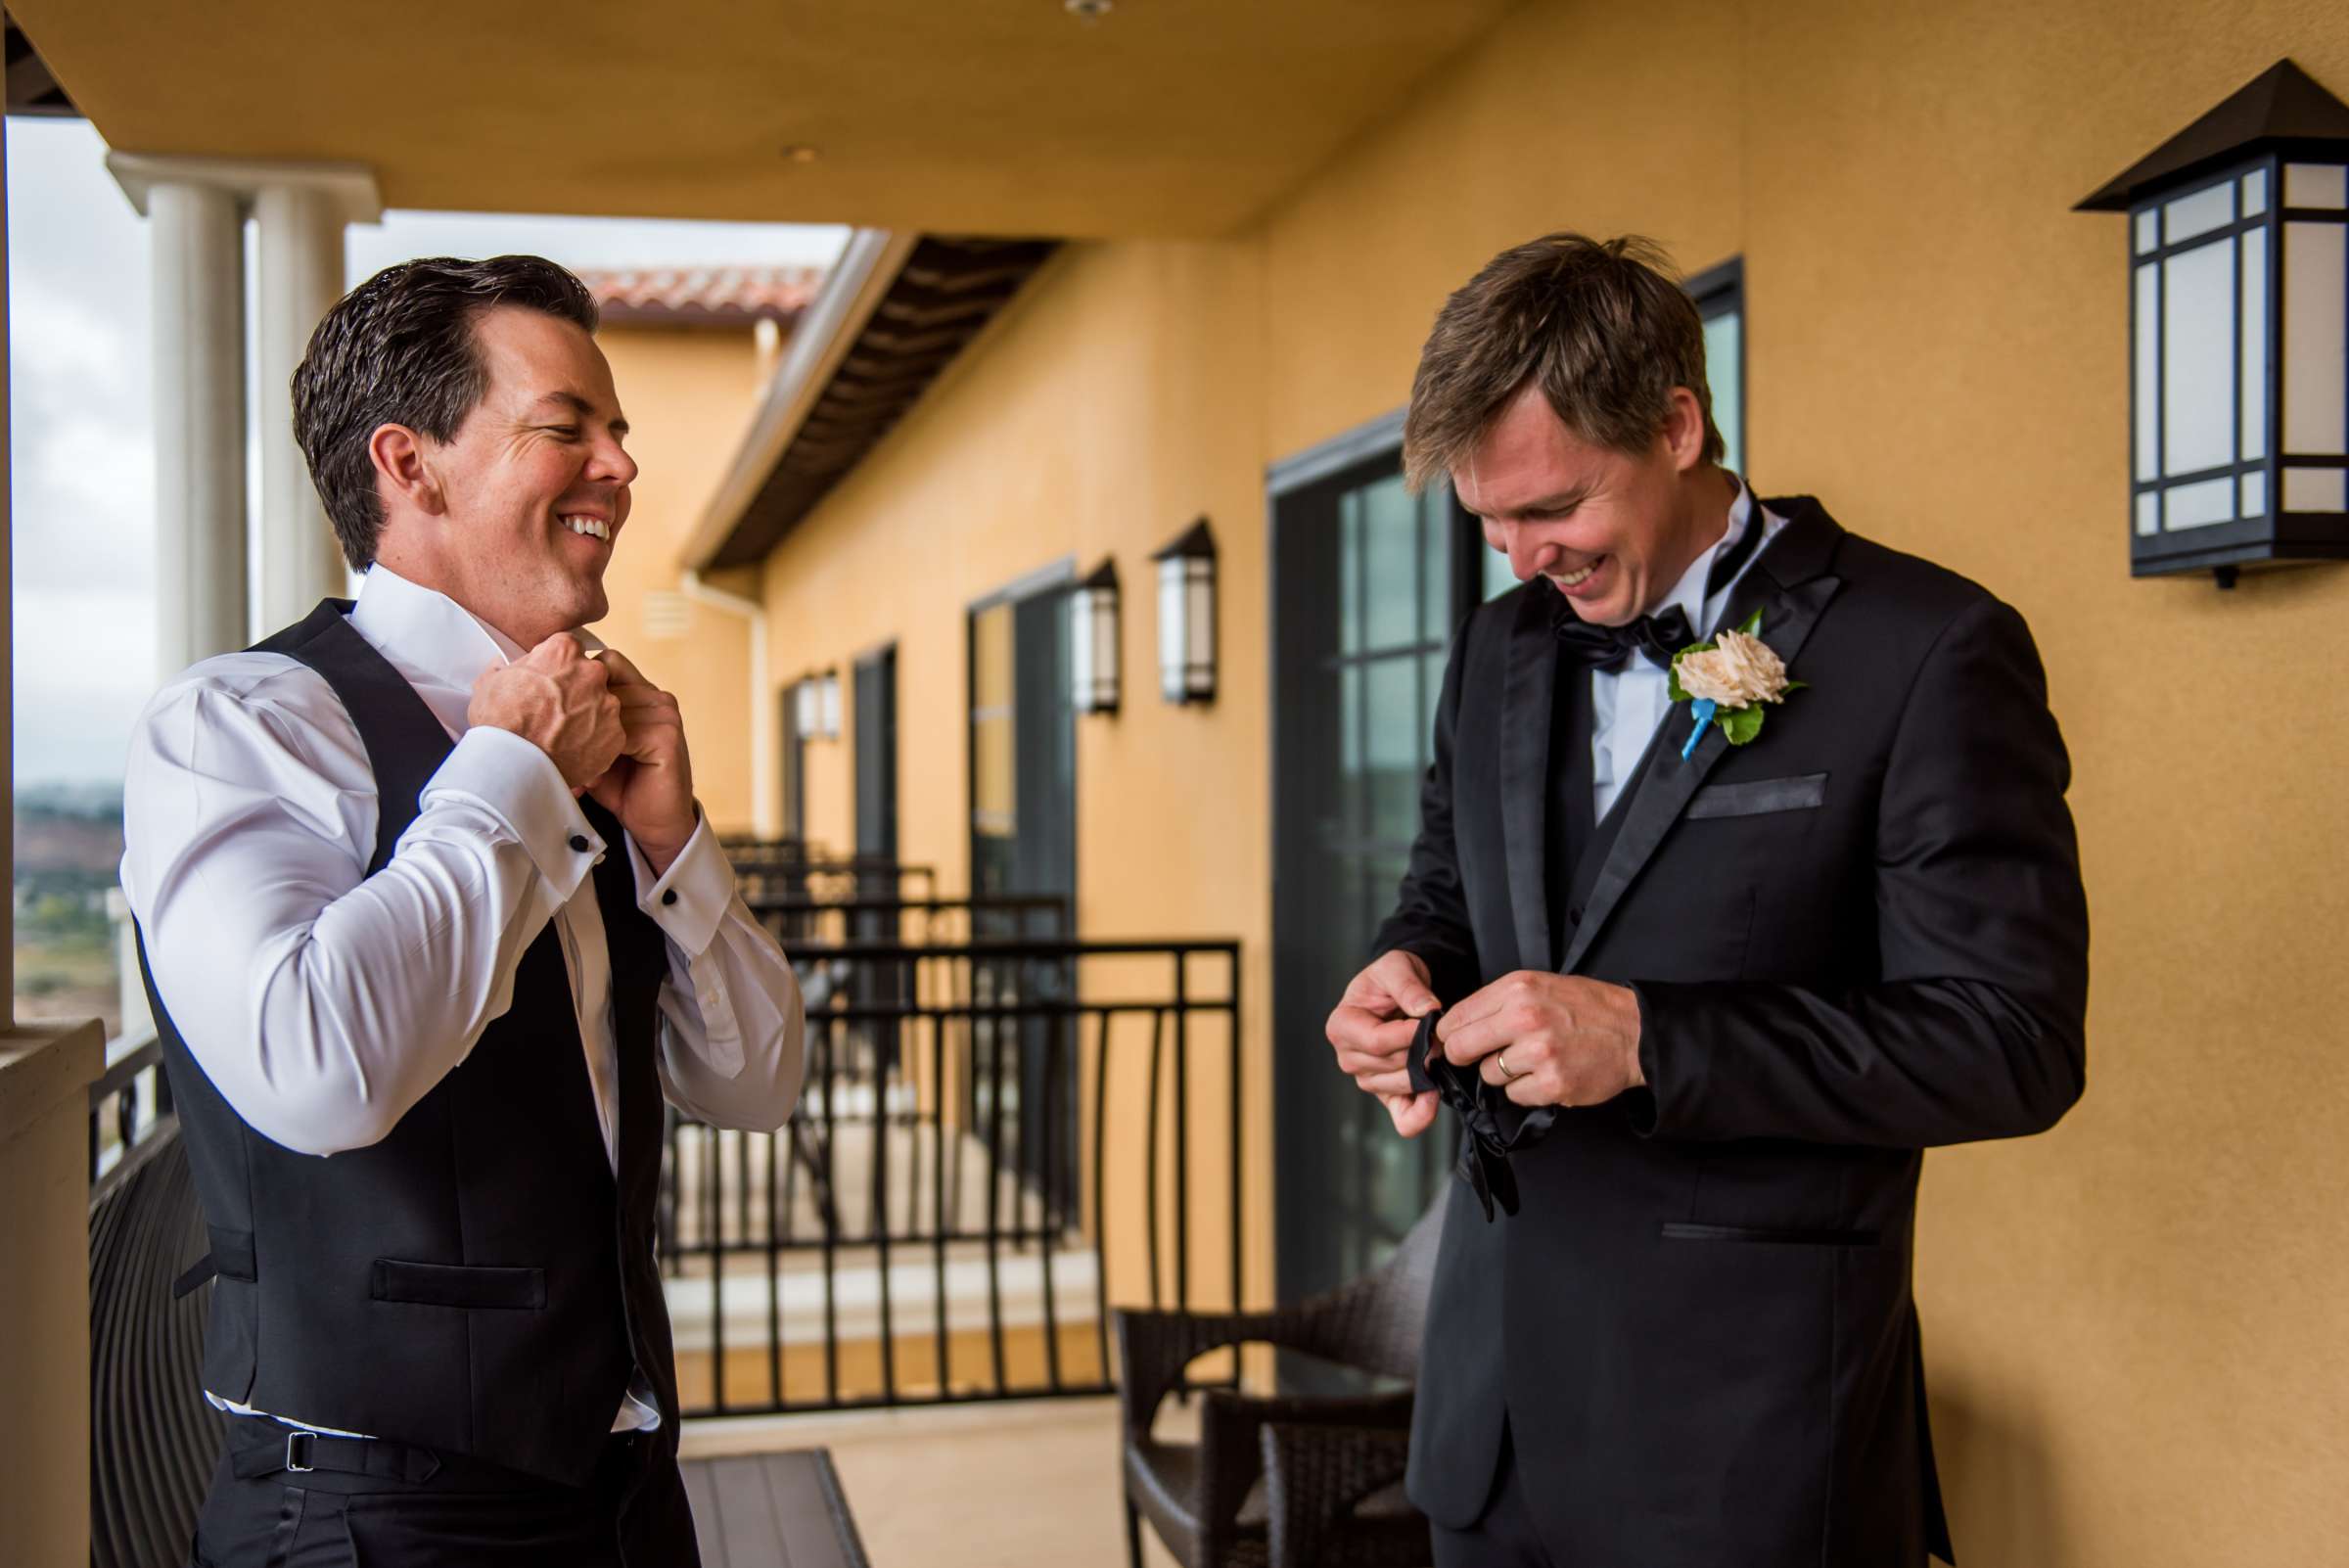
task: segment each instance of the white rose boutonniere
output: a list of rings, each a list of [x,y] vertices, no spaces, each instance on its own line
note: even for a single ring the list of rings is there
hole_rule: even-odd
[[[1671,701],[1690,703],[1694,723],[1681,755],[1690,757],[1709,724],[1718,724],[1731,745],[1746,745],[1761,732],[1766,705],[1781,703],[1787,693],[1804,688],[1805,682],[1789,680],[1780,657],[1760,639],[1761,613],[1758,609],[1741,627],[1721,632],[1715,639],[1681,650],[1667,673]]]

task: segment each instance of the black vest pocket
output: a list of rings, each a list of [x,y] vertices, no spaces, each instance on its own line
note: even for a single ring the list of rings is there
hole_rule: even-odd
[[[374,1261],[370,1295],[373,1300],[453,1308],[537,1310],[546,1307],[545,1271],[538,1268],[453,1266],[378,1258]]]

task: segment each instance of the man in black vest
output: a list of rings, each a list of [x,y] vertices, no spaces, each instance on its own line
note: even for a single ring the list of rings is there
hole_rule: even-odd
[[[203,661],[164,687],[139,722],[126,781],[123,885],[140,932],[150,994],[211,1247],[184,1287],[212,1281],[204,1391],[233,1418],[192,1550],[198,1565],[694,1564],[695,1537],[675,1460],[679,1417],[670,1337],[653,1241],[666,1097],[704,1122],[771,1131],[787,1118],[803,1074],[803,1012],[787,959],[735,897],[730,868],[699,812],[676,701],[579,628],[607,612],[602,583],[636,474],[588,291],[553,262],[514,257],[411,262],[377,275],[327,313],[293,383],[297,433],[361,590],[244,652]]]
[[[1910,1264],[1922,1149],[2046,1130],[2083,1088],[2087,930],[2062,745],[2023,620],[1973,582],[1843,530],[1812,497],[1758,498],[1720,464],[1697,314],[1651,247],[1555,234],[1499,255],[1444,306],[1421,359],[1404,439],[1412,482],[1446,473],[1524,584],[1475,611],[1451,646],[1416,843],[1397,906],[1328,1025],[1338,1061],[1413,1136],[1448,1103],[1463,1121],[1417,1396],[1407,1491],[1436,1526],[1439,1564],[1490,1568],[1895,1568],[1952,1555],[1932,1463]]]

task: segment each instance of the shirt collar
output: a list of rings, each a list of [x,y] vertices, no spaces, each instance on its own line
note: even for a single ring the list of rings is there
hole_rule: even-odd
[[[378,562],[365,573],[349,623],[418,691],[452,735],[462,735],[473,684],[484,674],[523,658],[526,650],[443,593],[416,583]],[[599,651],[604,645],[589,631],[574,629],[588,651]]]

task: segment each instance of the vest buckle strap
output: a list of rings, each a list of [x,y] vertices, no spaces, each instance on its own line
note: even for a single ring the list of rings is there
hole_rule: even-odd
[[[288,1435],[284,1471],[291,1473],[311,1473],[315,1467],[307,1460],[318,1434],[304,1430],[295,1430]]]
[[[420,1486],[443,1468],[439,1457],[426,1449],[379,1439],[335,1436],[298,1428],[289,1432],[281,1449],[271,1436],[249,1446],[244,1435],[231,1428],[230,1454],[232,1473],[245,1480],[282,1472],[300,1476],[321,1471],[373,1477]]]

